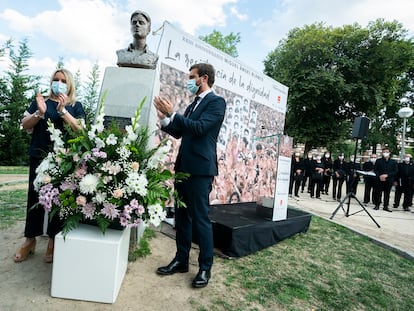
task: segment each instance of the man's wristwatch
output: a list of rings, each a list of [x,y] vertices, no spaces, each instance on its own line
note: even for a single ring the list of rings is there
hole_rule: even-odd
[[[39,111],[40,110],[36,110],[36,112],[34,114],[35,118],[37,118],[44,119],[44,115],[41,115]]]
[[[62,111],[58,111],[59,116],[62,117],[68,112],[65,107],[64,109],[63,107]]]
[[[165,114],[169,119],[173,114],[173,112],[166,112]]]

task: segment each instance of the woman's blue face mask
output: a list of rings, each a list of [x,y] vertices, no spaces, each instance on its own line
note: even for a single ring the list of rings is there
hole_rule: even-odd
[[[53,93],[58,96],[58,95],[63,94],[67,94],[67,85],[65,83],[58,81],[53,81],[51,87]]]

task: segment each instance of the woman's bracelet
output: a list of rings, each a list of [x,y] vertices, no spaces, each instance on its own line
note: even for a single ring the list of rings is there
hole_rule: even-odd
[[[59,116],[62,117],[68,112],[65,107],[64,109],[63,107],[62,111],[58,111]]]

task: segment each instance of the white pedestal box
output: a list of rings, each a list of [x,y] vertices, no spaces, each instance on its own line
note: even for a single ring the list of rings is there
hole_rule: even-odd
[[[55,238],[54,257],[52,276],[51,296],[55,297],[98,302],[109,303],[114,303],[118,294],[127,268],[130,234],[130,229],[119,230],[107,229],[104,235],[99,228],[89,225],[81,224],[78,228],[69,232],[64,239],[60,232]]]

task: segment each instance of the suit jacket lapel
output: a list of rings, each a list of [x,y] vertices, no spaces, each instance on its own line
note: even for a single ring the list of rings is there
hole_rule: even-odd
[[[210,100],[210,96],[214,93],[212,92],[211,92],[206,95],[206,96],[202,98],[199,104],[190,116],[191,119],[193,116],[197,116],[203,111],[205,107],[208,103]]]

